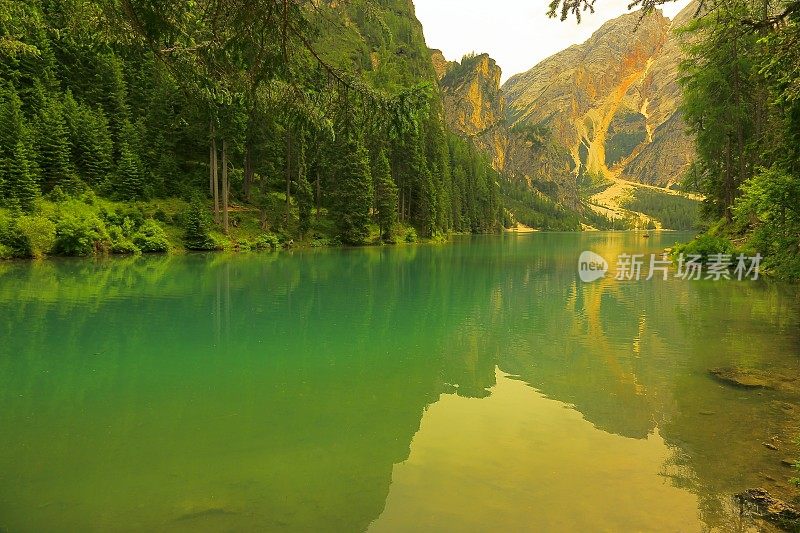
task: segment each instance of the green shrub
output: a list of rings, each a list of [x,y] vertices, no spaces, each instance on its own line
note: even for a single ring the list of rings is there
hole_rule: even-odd
[[[35,215],[29,216],[22,216],[17,219],[16,224],[21,235],[27,240],[28,248],[31,257],[41,257],[52,250],[56,237],[56,225],[46,217]]]
[[[159,223],[152,219],[147,219],[140,227],[138,231],[132,238],[134,244],[144,253],[152,253],[165,252],[169,251],[170,243],[164,230]]]
[[[342,246],[342,241],[335,237],[331,239],[326,237],[315,236],[311,241],[311,248],[321,248],[331,246]]]
[[[16,217],[6,216],[0,218],[0,244],[5,248],[1,257],[8,258],[12,257],[23,258],[38,258],[49,252],[53,246],[55,238],[55,226],[48,218],[38,215],[17,215]]]
[[[47,196],[52,202],[59,203],[67,201],[69,199],[69,195],[67,193],[60,185],[55,185]]]
[[[253,247],[258,250],[265,250],[269,249],[273,250],[277,249],[280,245],[279,239],[276,235],[272,234],[263,234],[257,238],[253,244]]]
[[[113,225],[108,227],[108,233],[111,240],[111,252],[115,254],[135,254],[140,253],[140,250],[126,234],[124,230],[119,226]]]
[[[103,221],[94,213],[73,204],[67,209],[61,209],[58,215],[58,221],[56,225],[56,236],[54,248],[55,253],[68,256],[83,256],[107,252],[110,247],[111,241]]]
[[[29,241],[26,237],[20,230],[17,224],[17,219],[4,216],[0,218],[0,243],[4,248],[3,257],[8,258],[32,257],[33,252]]]
[[[414,243],[418,241],[418,235],[415,228],[409,228],[406,232],[405,237],[404,239],[406,243]]]
[[[695,255],[700,255],[703,262],[707,262],[710,255],[721,254],[734,255],[736,252],[734,245],[729,240],[721,237],[704,234],[689,242],[681,244],[675,246],[672,253],[674,257],[679,257],[682,253],[684,256]]]
[[[104,208],[101,209],[101,216],[107,224],[120,226],[124,229],[129,228],[139,228],[145,221],[145,216],[142,209],[134,207],[128,207],[124,208],[118,208],[113,211],[109,211]],[[133,233],[125,233],[130,237]]]
[[[91,206],[95,205],[97,201],[97,197],[94,191],[87,189],[82,196],[82,201],[86,204]]]

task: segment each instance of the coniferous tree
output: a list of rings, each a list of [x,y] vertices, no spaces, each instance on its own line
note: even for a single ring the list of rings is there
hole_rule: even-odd
[[[76,171],[80,177],[90,185],[95,186],[103,184],[110,176],[113,166],[113,144],[107,120],[102,109],[93,110],[85,105],[76,103],[69,90],[65,96],[64,109],[65,121],[68,128],[72,159],[75,163]]]
[[[297,205],[301,232],[311,229],[310,204],[316,204],[320,218],[329,214],[344,242],[359,243],[366,239],[373,216],[387,239],[396,220],[415,224],[423,235],[445,232],[456,226],[484,228],[493,226],[485,220],[497,212],[492,186],[477,195],[479,175],[468,148],[460,161],[447,144],[452,140],[441,122],[439,97],[414,86],[430,79],[428,51],[406,23],[398,24],[390,14],[388,28],[367,19],[360,7],[344,6],[363,35],[331,42],[338,55],[357,57],[368,42],[385,40],[387,29],[397,29],[413,47],[400,57],[391,50],[381,51],[381,72],[359,79],[359,64],[334,65],[347,75],[337,82],[313,68],[324,61],[310,54],[318,28],[308,0],[289,3],[276,13],[270,3],[225,4],[226,15],[217,17],[207,0],[191,3],[169,0],[153,10],[147,2],[132,2],[120,17],[103,18],[98,2],[14,2],[0,24],[4,39],[0,39],[0,90],[20,97],[0,95],[0,112],[20,119],[3,117],[0,132],[0,190],[9,201],[32,206],[37,193],[71,188],[85,184],[95,192],[125,201],[154,196],[185,196],[205,187],[209,120],[213,114],[219,151],[226,144],[232,189],[246,201],[252,185],[263,205],[262,227],[270,227],[278,191],[287,191],[287,206]],[[380,160],[373,161],[377,194],[371,193],[370,165],[365,163],[364,148],[377,157],[380,147],[390,156],[389,172]],[[356,142],[338,130],[343,112],[348,114],[348,131],[360,131]],[[293,129],[290,150],[277,132],[290,123]],[[64,194],[48,194],[48,200],[62,201]],[[359,147],[367,135],[376,144]],[[453,186],[459,166],[461,186]],[[156,59],[152,44],[164,52]],[[287,54],[273,54],[284,44]],[[122,24],[110,32],[106,24]],[[376,17],[387,9],[377,6]]]
[[[436,219],[437,207],[437,198],[432,174],[424,160],[418,178],[418,206],[416,221],[423,235],[429,237],[433,236],[437,231]]]
[[[381,238],[386,241],[391,241],[391,236],[392,230],[397,220],[398,189],[391,175],[391,171],[389,161],[385,151],[381,150],[376,161],[374,176],[377,216],[381,234]]]
[[[5,157],[10,157],[15,149],[18,142],[23,139],[24,118],[21,107],[22,103],[15,90],[11,89],[0,93],[0,125],[0,154]]]
[[[64,187],[70,187],[74,176],[70,155],[70,148],[67,128],[63,113],[63,106],[55,98],[50,98],[46,102],[44,107],[41,111],[37,126],[38,154],[39,158],[38,165],[42,177],[44,189],[49,190],[56,185]]]
[[[6,91],[0,110],[0,140],[0,194],[4,204],[13,207],[18,207],[25,211],[29,212],[33,210],[35,199],[38,195],[38,186],[36,182],[35,170],[31,161],[31,149],[25,145],[30,140],[23,122],[24,118],[21,108],[21,101],[14,90]]]
[[[143,198],[145,196],[143,188],[144,186],[142,175],[141,163],[138,157],[129,146],[127,143],[122,143],[120,150],[120,162],[119,160],[116,176],[116,192],[119,198],[126,200],[135,200]]]
[[[367,153],[362,143],[350,136],[341,145],[340,155],[341,161],[336,171],[332,208],[332,214],[338,234],[343,243],[355,245],[363,244],[369,235],[370,210],[372,205],[373,191]]]
[[[34,203],[39,193],[38,186],[32,173],[28,157],[28,153],[21,139],[17,144],[10,160],[6,176],[7,185],[7,189],[14,205],[19,206],[24,212],[32,212],[34,208]]]
[[[15,91],[11,90],[0,93],[0,124],[3,124],[0,128],[0,204],[10,205],[12,203],[13,195],[9,185],[9,172],[17,145],[22,137],[23,121],[22,123],[21,103]]]
[[[187,249],[192,250],[212,250],[218,248],[210,233],[211,223],[209,219],[208,211],[203,204],[199,196],[194,196],[185,217],[184,225],[185,229],[184,240]]]
[[[126,100],[127,94],[127,88],[124,77],[122,60],[113,54],[106,54],[99,57],[96,90],[97,90],[96,99],[109,119],[109,129],[117,147],[121,152],[121,145],[125,136],[125,130],[130,117],[129,107]]]

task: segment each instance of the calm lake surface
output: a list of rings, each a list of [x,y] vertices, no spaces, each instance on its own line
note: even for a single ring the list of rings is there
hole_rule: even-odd
[[[618,253],[654,253],[690,235],[665,233],[649,239],[630,233],[512,235],[463,238],[452,244],[231,256],[220,255],[0,264],[0,531],[479,531],[653,531],[746,530],[762,526],[740,517],[731,494],[756,485],[786,491],[793,472],[780,461],[797,453],[791,439],[800,432],[800,399],[791,392],[733,389],[708,377],[710,367],[739,365],[797,375],[800,370],[800,299],[796,286],[764,282],[660,281],[581,283],[576,269],[580,252],[593,249],[614,263]],[[779,451],[761,445],[775,436]]]

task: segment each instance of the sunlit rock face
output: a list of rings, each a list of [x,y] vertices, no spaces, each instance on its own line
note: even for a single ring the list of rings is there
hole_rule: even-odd
[[[676,33],[677,29],[686,25],[698,11],[698,3],[694,1],[681,11],[670,24],[670,32],[666,43],[655,59],[648,75],[643,81],[642,93],[648,99],[646,108],[650,141],[646,143],[628,160],[623,174],[638,182],[665,186],[670,185],[681,178],[694,160],[694,149],[693,140],[684,122],[679,108],[682,100],[682,90],[678,82],[679,73],[678,69],[682,56],[682,47],[688,35]]]
[[[439,50],[432,50],[432,60],[439,79],[446,121],[450,130],[464,137],[471,139],[477,147],[486,153],[491,159],[495,169],[501,171],[505,168],[508,145],[508,133],[505,121],[506,108],[505,99],[500,88],[501,70],[494,60],[486,54],[463,58],[461,62],[447,62]]]
[[[681,89],[678,83],[678,67],[681,52],[680,37],[673,30],[688,21],[697,8],[691,4],[671,22],[658,11],[642,18],[640,13],[629,13],[606,23],[585,43],[573,46],[543,61],[527,72],[512,77],[501,87],[507,101],[506,116],[512,139],[506,169],[519,177],[542,178],[569,189],[598,183],[616,177],[663,186],[677,181],[692,161],[691,140],[680,117]]]

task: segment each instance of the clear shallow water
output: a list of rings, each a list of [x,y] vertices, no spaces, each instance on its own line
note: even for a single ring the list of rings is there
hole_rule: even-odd
[[[791,473],[779,460],[796,453],[789,436],[800,432],[800,399],[790,392],[746,391],[726,387],[708,378],[708,367],[742,365],[796,375],[800,367],[800,303],[797,287],[765,283],[658,281],[580,283],[576,258],[587,248],[613,259],[620,253],[658,251],[687,235],[666,234],[647,240],[631,233],[517,235],[463,239],[452,245],[316,251],[268,255],[162,257],[114,260],[0,264],[0,531],[285,531],[510,530],[745,530],[756,526],[739,516],[730,494],[755,485],[786,492]],[[782,439],[777,453],[760,444],[774,435]]]

